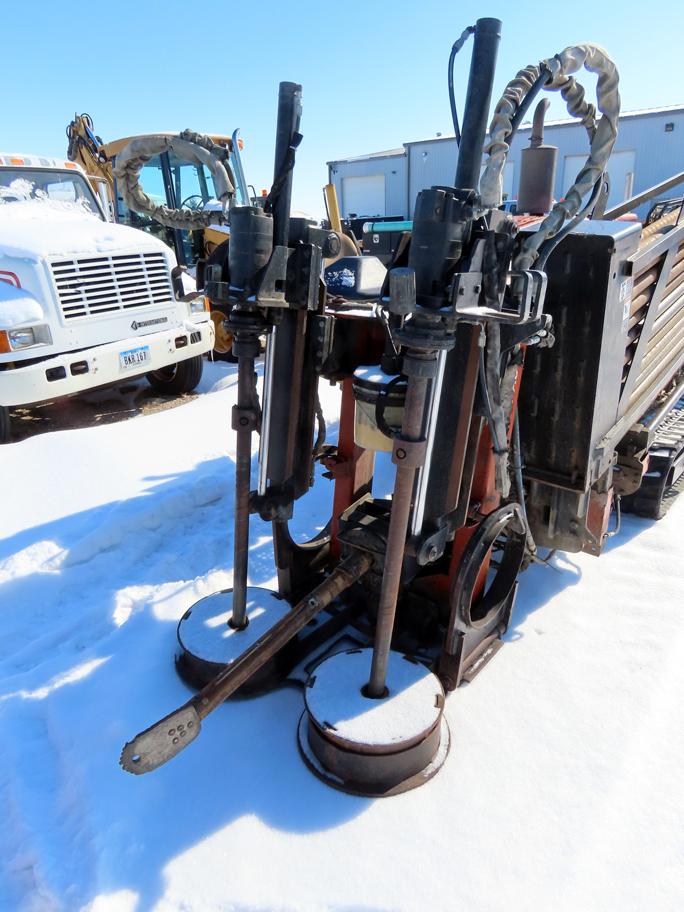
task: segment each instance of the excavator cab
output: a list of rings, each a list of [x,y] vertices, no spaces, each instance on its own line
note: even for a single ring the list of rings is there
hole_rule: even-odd
[[[152,158],[143,165],[140,174],[140,181],[143,191],[155,202],[173,209],[205,210],[214,207],[220,211],[221,207],[217,200],[211,173],[206,166],[181,160],[172,151],[166,151]],[[194,269],[198,259],[208,255],[227,235],[218,224],[204,231],[176,229],[163,226],[149,216],[132,211],[125,204],[114,177],[114,188],[118,221],[153,234],[175,249],[178,264]],[[109,160],[115,165],[116,155],[134,136],[107,144],[104,148]],[[228,138],[214,137],[217,141]],[[246,203],[240,199],[241,206]]]
[[[105,143],[95,133],[92,120],[88,114],[75,115],[67,130],[69,159],[78,162],[85,170],[105,209],[113,219],[153,234],[174,249],[179,264],[193,271],[198,259],[209,256],[227,237],[226,229],[213,224],[203,230],[187,230],[165,227],[147,215],[132,211],[125,204],[114,174],[116,158],[132,140],[151,138],[151,134],[126,137]],[[204,165],[185,161],[177,157],[173,151],[167,150],[149,159],[141,168],[140,183],[143,190],[154,202],[174,210],[186,208],[195,211],[223,208],[217,200],[211,171]],[[213,142],[231,150],[232,161],[236,143],[238,151],[243,146],[236,130],[233,137],[214,135],[210,137]],[[235,204],[248,205],[252,203],[240,168],[240,180],[235,188]],[[102,190],[103,181],[108,192]]]

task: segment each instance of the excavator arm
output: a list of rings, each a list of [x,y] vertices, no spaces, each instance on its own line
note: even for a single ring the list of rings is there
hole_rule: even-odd
[[[67,154],[69,159],[82,167],[90,179],[94,190],[98,192],[97,181],[103,179],[107,182],[112,198],[114,197],[114,183],[112,166],[104,150],[104,145],[100,137],[94,133],[93,123],[90,115],[84,114],[76,115],[66,129],[68,144]]]

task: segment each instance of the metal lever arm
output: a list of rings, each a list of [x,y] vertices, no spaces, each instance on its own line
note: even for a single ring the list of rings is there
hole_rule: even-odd
[[[199,734],[202,720],[232,694],[302,629],[309,621],[362,576],[371,567],[372,559],[370,555],[358,552],[343,560],[327,578],[238,658],[223,670],[192,699],[142,732],[124,746],[119,763],[129,773],[141,774],[153,771],[177,755]]]

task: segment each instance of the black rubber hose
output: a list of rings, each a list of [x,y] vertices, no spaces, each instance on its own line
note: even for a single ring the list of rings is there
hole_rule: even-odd
[[[603,172],[595,184],[590,197],[585,207],[581,210],[559,231],[540,246],[538,259],[534,264],[534,268],[538,270],[543,270],[548,259],[551,253],[560,242],[582,221],[591,213],[598,200],[604,178]]]
[[[479,354],[479,380],[485,412],[485,416],[489,427],[493,446],[495,452],[500,452],[501,448],[497,433],[487,379],[484,350],[481,346]]]
[[[539,92],[550,77],[548,71],[544,68],[523,98],[511,122],[511,131],[505,139],[509,146],[514,138],[521,123]]]
[[[475,30],[475,26],[469,26],[464,31],[452,47],[449,59],[448,68],[448,85],[450,106],[452,119],[457,145],[460,145],[461,139],[460,127],[458,117],[455,99],[454,86],[454,68],[456,56],[463,46],[469,37]]]
[[[525,533],[527,549],[532,557],[536,556],[537,552],[537,547],[532,534],[530,527],[526,509],[523,479],[522,472],[522,458],[519,427],[519,420],[517,410],[516,410],[513,427],[513,467],[518,499],[525,527]]]

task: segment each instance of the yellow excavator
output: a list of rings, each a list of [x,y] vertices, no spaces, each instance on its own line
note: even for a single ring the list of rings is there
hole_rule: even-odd
[[[193,277],[198,260],[208,258],[228,238],[229,230],[225,222],[226,203],[229,198],[239,205],[258,203],[264,198],[249,193],[239,155],[244,145],[236,130],[232,136],[216,135],[157,133],[125,137],[105,143],[95,132],[92,119],[88,114],[76,115],[67,128],[68,158],[83,167],[94,189],[113,220],[127,224],[157,236],[175,250],[178,264]],[[223,312],[213,303],[211,314],[216,330],[215,354],[227,354],[232,347],[232,335],[225,329]]]
[[[198,261],[221,262],[223,255],[218,249],[228,238],[226,205],[263,205],[268,197],[265,189],[258,197],[252,185],[247,185],[240,157],[243,142],[237,129],[231,136],[197,134],[187,130],[180,134],[165,133],[145,134],[121,138],[106,143],[95,133],[92,117],[77,113],[67,128],[68,158],[82,166],[111,219],[153,234],[174,249],[179,266],[194,279]],[[358,256],[361,252],[355,240],[344,232],[334,185],[324,187],[324,199],[331,229],[338,235],[340,243],[336,255],[324,262],[327,267],[344,256]],[[230,358],[233,336],[226,328],[224,307],[211,300],[211,315],[215,328],[215,355]]]

